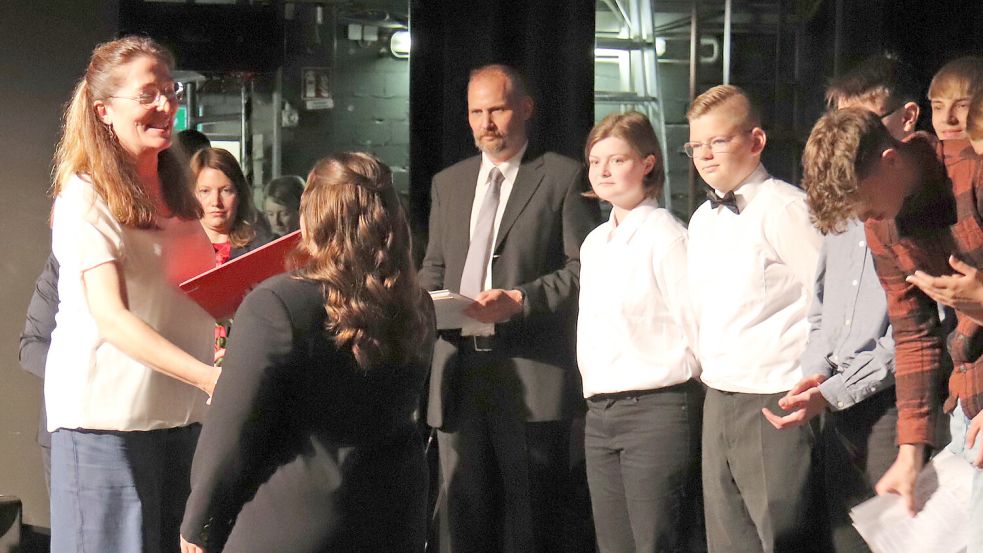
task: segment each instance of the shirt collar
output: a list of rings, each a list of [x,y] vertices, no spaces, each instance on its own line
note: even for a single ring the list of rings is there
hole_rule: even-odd
[[[756,195],[760,188],[760,184],[771,178],[769,173],[760,162],[755,170],[736,187],[733,190],[738,208],[742,214],[748,205]],[[725,195],[714,189],[713,193],[722,198]]]
[[[519,151],[514,156],[503,162],[496,164],[492,162],[484,152],[481,155],[481,164],[478,176],[478,182],[482,183],[486,182],[490,171],[493,167],[497,167],[502,172],[504,179],[504,183],[514,184],[517,175],[522,162],[523,157],[528,147],[528,140]]]
[[[643,222],[651,213],[660,207],[657,199],[653,198],[646,198],[638,205],[629,211],[625,217],[620,223],[616,221],[613,208],[610,215],[609,220],[611,227],[607,237],[609,242],[614,242],[627,243],[641,226]]]

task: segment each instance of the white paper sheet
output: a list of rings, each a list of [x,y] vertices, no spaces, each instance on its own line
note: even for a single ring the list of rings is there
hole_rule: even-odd
[[[464,323],[470,321],[475,321],[463,314],[463,310],[472,304],[474,300],[465,296],[446,290],[441,290],[429,292],[434,303],[437,326],[438,329],[460,329]]]
[[[928,463],[918,478],[915,491],[916,501],[921,508],[915,517],[909,516],[900,496],[891,494],[874,497],[852,509],[850,514],[854,526],[875,553],[961,553],[966,551],[968,541],[969,509],[970,496],[974,469],[965,459],[944,450]]]

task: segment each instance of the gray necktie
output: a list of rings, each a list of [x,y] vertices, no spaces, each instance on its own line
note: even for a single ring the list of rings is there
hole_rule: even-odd
[[[501,188],[504,177],[499,169],[493,167],[489,174],[489,183],[479,211],[477,220],[469,247],[461,279],[460,294],[473,298],[482,291],[490,252],[492,247],[495,219],[499,204]]]

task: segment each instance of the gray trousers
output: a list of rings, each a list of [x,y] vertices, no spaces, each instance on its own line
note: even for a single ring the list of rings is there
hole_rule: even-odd
[[[642,392],[626,392],[588,399],[585,437],[587,470],[599,553],[673,553],[705,550],[699,483],[700,436],[703,392],[698,382],[690,382],[658,390]]]
[[[762,416],[761,409],[767,407],[776,412],[782,412],[777,402],[786,393],[766,394],[731,393],[708,389],[704,408],[702,477],[708,544],[710,553],[802,553],[826,551],[824,519],[815,504],[819,494],[816,455],[818,421],[796,428],[777,430]]]

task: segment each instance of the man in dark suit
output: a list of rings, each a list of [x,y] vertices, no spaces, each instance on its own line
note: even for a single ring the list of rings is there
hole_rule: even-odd
[[[427,420],[438,432],[443,485],[446,494],[452,551],[524,552],[561,550],[563,499],[568,472],[570,419],[582,409],[582,397],[573,344],[579,285],[579,247],[600,219],[597,203],[581,195],[588,188],[581,164],[554,153],[536,154],[528,148],[526,125],[535,108],[521,77],[508,66],[492,65],[472,71],[468,89],[469,121],[480,155],[459,162],[433,177],[428,247],[419,278],[426,288],[458,291],[477,300],[466,313],[475,320],[459,331],[443,331],[435,346]]]

